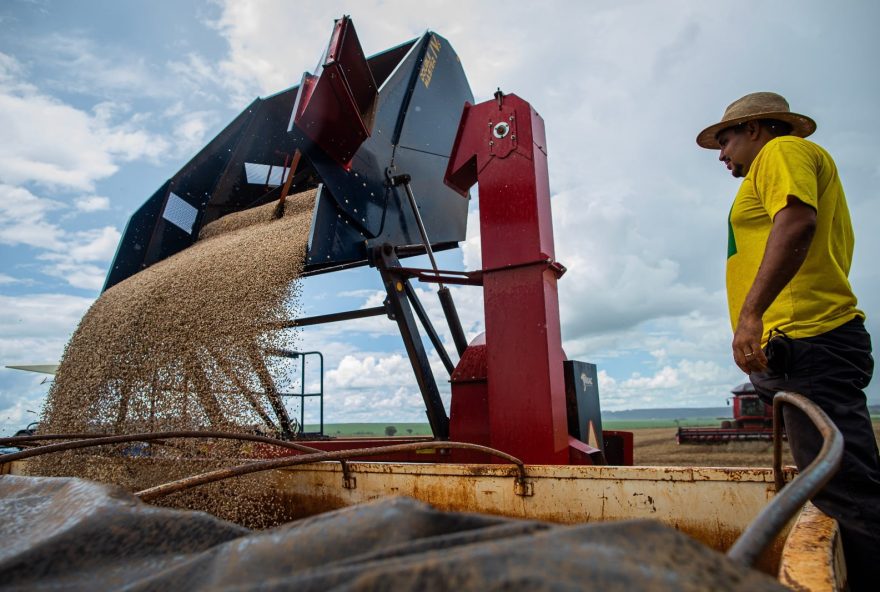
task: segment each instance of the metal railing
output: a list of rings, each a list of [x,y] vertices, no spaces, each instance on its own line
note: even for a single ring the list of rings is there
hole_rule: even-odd
[[[515,486],[520,495],[530,495],[524,463],[520,459],[498,450],[477,444],[443,441],[429,441],[334,451],[325,451],[293,442],[258,435],[211,431],[170,431],[149,433],[113,435],[89,434],[61,434],[0,438],[0,444],[14,445],[52,439],[76,439],[55,444],[41,445],[1,457],[4,463],[55,453],[78,449],[133,442],[154,442],[158,443],[177,438],[213,438],[260,442],[294,450],[304,454],[255,461],[194,475],[140,491],[133,494],[143,501],[151,501],[175,493],[203,485],[253,473],[299,465],[330,461],[340,461],[345,484],[351,480],[349,459],[424,450],[443,450],[460,449],[480,452],[503,459],[515,466]]]
[[[751,567],[764,550],[776,537],[794,515],[833,477],[840,465],[843,453],[843,437],[838,429],[821,409],[802,395],[788,392],[779,392],[773,399],[774,457],[773,468],[777,494],[748,526],[727,553],[728,558]],[[815,459],[786,486],[782,471],[782,405],[793,405],[807,415],[823,437],[823,444]]]
[[[300,415],[299,421],[301,436],[324,436],[324,359],[322,353],[317,351],[298,352],[283,350],[272,350],[271,354],[276,356],[299,360],[299,392],[279,392],[279,396],[283,398],[298,398]],[[319,407],[319,427],[317,433],[305,433],[305,407],[307,398],[317,398]],[[307,358],[317,356],[318,361],[318,390],[314,392],[306,392],[306,372]]]

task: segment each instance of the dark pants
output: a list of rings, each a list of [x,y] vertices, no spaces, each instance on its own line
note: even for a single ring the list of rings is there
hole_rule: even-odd
[[[839,471],[812,501],[821,510],[839,521],[851,590],[876,590],[880,583],[880,458],[863,390],[871,380],[874,363],[871,354],[871,340],[861,319],[856,319],[820,336],[795,340],[776,336],[766,348],[771,368],[767,373],[753,373],[750,378],[760,396],[769,404],[774,393],[784,391],[799,393],[818,405],[836,425],[844,437],[844,454]],[[807,416],[795,407],[784,406],[783,417],[790,447],[798,469],[803,470],[816,457],[822,445],[822,438]]]

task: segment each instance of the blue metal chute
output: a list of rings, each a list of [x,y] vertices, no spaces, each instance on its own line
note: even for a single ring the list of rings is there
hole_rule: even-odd
[[[291,194],[320,187],[312,218],[305,270],[306,275],[367,263],[367,253],[372,245],[421,245],[422,239],[404,190],[388,182],[391,175],[408,174],[417,193],[420,213],[434,251],[452,248],[465,238],[468,202],[442,182],[463,105],[474,100],[458,57],[446,39],[430,31],[417,38],[365,59],[349,18],[336,21],[332,38],[316,74],[305,74],[303,84],[253,102],[136,211],[127,225],[105,284],[105,290],[147,267],[192,245],[205,225],[225,215],[276,201],[287,184]],[[302,158],[292,158],[298,150]]]

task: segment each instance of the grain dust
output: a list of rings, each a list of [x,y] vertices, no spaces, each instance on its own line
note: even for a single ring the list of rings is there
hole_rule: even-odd
[[[213,430],[281,436],[277,409],[269,395],[286,389],[290,360],[265,354],[267,350],[295,350],[295,330],[269,331],[264,327],[299,316],[300,282],[316,190],[287,197],[284,217],[274,220],[272,203],[224,217],[204,227],[196,244],[108,289],[86,313],[67,346],[41,416],[39,433],[75,433],[116,434],[178,430]],[[43,456],[28,464],[31,474],[82,477],[120,484],[133,491],[212,469],[234,465],[253,452],[252,446],[228,441],[176,440],[157,444],[134,444]],[[253,527],[268,518],[248,505],[259,488],[260,475],[233,480],[167,498],[162,503],[208,511]]]

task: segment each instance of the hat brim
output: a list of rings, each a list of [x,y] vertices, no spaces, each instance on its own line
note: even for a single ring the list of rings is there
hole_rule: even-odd
[[[782,112],[770,112],[750,115],[723,121],[708,127],[698,134],[696,141],[699,146],[708,149],[721,149],[716,136],[723,130],[751,120],[772,119],[789,123],[792,127],[792,135],[800,137],[807,137],[815,132],[817,126],[814,120],[806,116],[799,114],[786,111]]]

